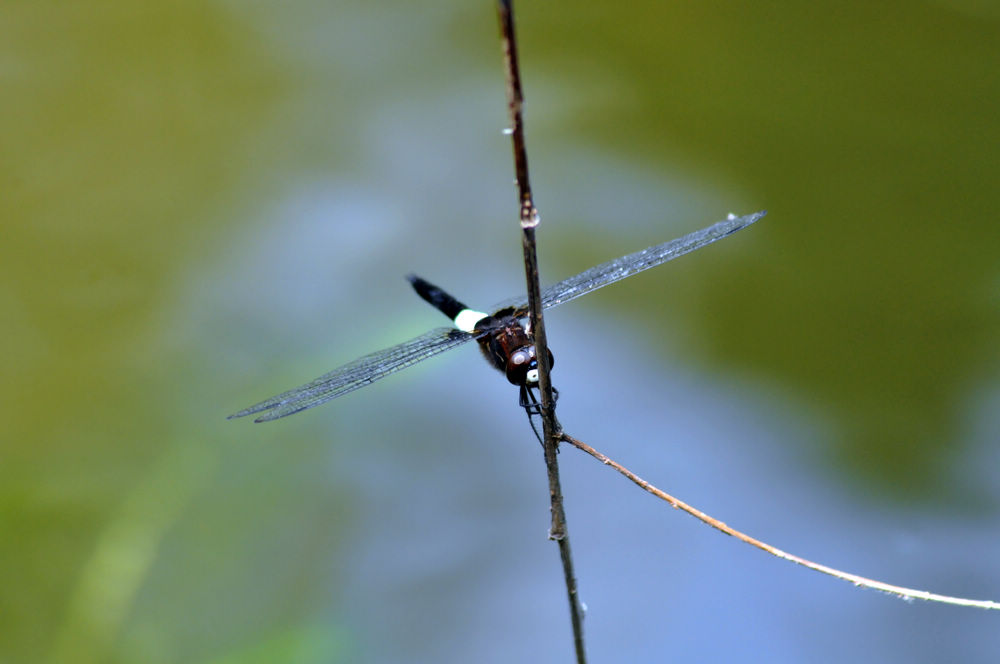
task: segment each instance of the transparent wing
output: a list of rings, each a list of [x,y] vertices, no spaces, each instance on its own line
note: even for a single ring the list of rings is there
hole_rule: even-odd
[[[741,217],[735,216],[684,236],[622,257],[593,267],[579,274],[545,288],[541,292],[543,308],[551,308],[638,273],[684,255],[728,236],[754,223],[765,215],[767,211],[762,211]],[[500,304],[496,308],[513,307],[517,309],[527,309],[528,303],[525,295]]]
[[[450,327],[441,327],[398,345],[365,356],[319,377],[313,381],[273,397],[231,415],[230,419],[261,413],[256,422],[270,421],[314,407],[380,379],[425,359],[472,340],[474,335]],[[543,308],[551,308],[605,286],[693,251],[727,236],[759,220],[766,213],[762,211],[742,217],[734,217],[674,240],[601,264],[542,290]],[[521,296],[497,305],[491,312],[508,307],[527,310],[527,297]]]
[[[474,339],[474,335],[449,327],[440,327],[398,345],[372,353],[340,367],[310,382],[265,400],[231,415],[228,419],[263,413],[255,422],[269,421],[290,415],[322,404],[410,366],[418,362]]]

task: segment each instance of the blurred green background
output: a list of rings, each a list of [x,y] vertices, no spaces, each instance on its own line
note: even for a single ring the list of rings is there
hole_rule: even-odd
[[[5,357],[0,394],[0,662],[99,662],[570,661],[571,649],[556,550],[545,538],[548,509],[541,458],[511,389],[466,348],[315,411],[267,425],[225,421],[225,415],[361,355],[446,322],[411,294],[401,276],[413,270],[482,308],[523,288],[496,19],[490,3],[183,2],[9,3],[0,9],[0,306]],[[1000,207],[1000,11],[993,2],[526,3],[518,7],[531,172],[542,219],[540,251],[546,283],[725,217],[768,208],[765,220],[711,248],[558,309],[549,322],[563,425],[666,490],[780,547],[861,574],[942,593],[1000,600],[1000,453],[1000,238],[994,215]],[[680,516],[567,449],[561,458],[593,661],[995,661],[997,616],[964,609],[898,602],[774,562]]]

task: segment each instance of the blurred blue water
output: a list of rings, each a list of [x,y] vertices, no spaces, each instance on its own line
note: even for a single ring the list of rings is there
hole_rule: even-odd
[[[9,350],[0,408],[7,422],[0,473],[4,567],[0,662],[569,661],[571,638],[556,550],[546,539],[548,509],[542,456],[507,385],[468,347],[319,409],[263,427],[222,419],[237,408],[445,321],[412,294],[402,275],[415,270],[478,307],[514,294],[523,283],[495,24],[490,7],[300,3],[293,6],[153,4],[76,13],[25,5],[13,13],[0,137],[15,158],[0,166],[5,195],[0,290]],[[875,10],[862,3],[774,7],[565,6],[522,7],[529,149],[542,221],[540,252],[545,283],[737,213],[770,208],[762,223],[703,251],[553,311],[548,320],[564,426],[676,496],[785,550],[887,582],[975,598],[1000,598],[997,558],[997,239],[989,212],[996,208],[997,81],[988,56],[996,19],[944,3]],[[771,559],[663,506],[604,467],[567,448],[560,458],[592,660],[993,662],[997,644],[994,614],[885,598]]]

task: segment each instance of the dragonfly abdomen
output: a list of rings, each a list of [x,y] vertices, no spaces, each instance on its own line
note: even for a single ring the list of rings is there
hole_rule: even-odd
[[[473,332],[476,328],[476,324],[481,320],[489,316],[485,313],[471,309],[443,290],[418,276],[410,273],[407,278],[419,296],[450,318],[458,329],[468,332]]]

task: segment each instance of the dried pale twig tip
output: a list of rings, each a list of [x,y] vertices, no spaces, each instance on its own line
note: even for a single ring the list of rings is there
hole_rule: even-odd
[[[563,433],[561,440],[569,443],[605,464],[613,468],[646,491],[665,501],[673,507],[681,510],[723,533],[775,556],[824,574],[847,581],[859,587],[872,589],[894,595],[907,601],[918,599],[934,602],[992,610],[1000,610],[1000,602],[988,600],[976,600],[942,595],[893,585],[846,572],[822,565],[783,551],[733,528],[659,489],[636,475],[623,466],[583,442]]]

